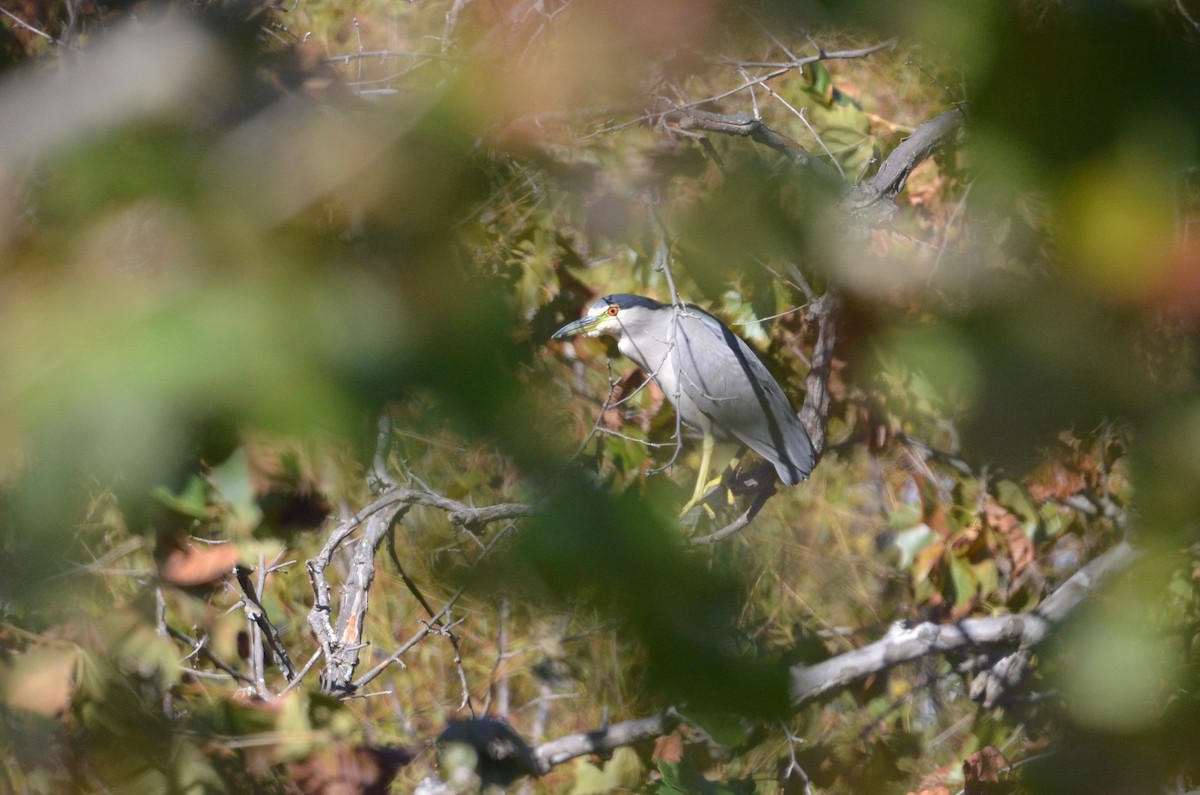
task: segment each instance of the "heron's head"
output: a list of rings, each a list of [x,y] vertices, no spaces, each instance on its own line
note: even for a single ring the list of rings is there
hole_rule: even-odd
[[[652,299],[632,294],[613,294],[598,299],[589,306],[583,317],[564,326],[554,333],[552,339],[560,340],[573,336],[581,335],[591,337],[606,335],[619,338],[632,329],[640,328],[652,314],[671,308]]]

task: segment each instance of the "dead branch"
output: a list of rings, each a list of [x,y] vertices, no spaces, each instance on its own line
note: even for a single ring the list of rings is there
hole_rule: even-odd
[[[277,629],[269,620],[250,576],[255,570],[251,567],[236,565],[233,571],[243,593],[242,601],[247,618],[252,627],[251,648],[252,659],[258,660],[259,664],[252,676],[262,696],[267,696],[261,663],[261,644],[252,636],[259,631],[271,649],[276,661],[284,675],[286,680],[290,682],[295,676],[295,670]]]
[[[1129,566],[1138,556],[1131,546],[1122,542],[1083,567],[1057,589],[1034,610],[1026,614],[966,619],[954,624],[935,624],[928,622],[909,627],[895,627],[880,641],[811,666],[797,666],[791,670],[791,700],[796,706],[869,675],[881,673],[899,664],[929,656],[985,647],[1017,646],[1019,650],[1027,650],[1038,644],[1094,591],[1104,577]]]
[[[1003,685],[1012,687],[1012,674],[1025,671],[1007,660],[1011,658],[1028,659],[1029,653],[1088,598],[1107,577],[1130,566],[1140,554],[1124,541],[1099,556],[1069,578],[1029,614],[967,619],[954,624],[937,625],[927,622],[911,627],[896,627],[879,641],[811,666],[798,665],[791,669],[790,699],[794,710],[809,702],[870,675],[882,673],[898,665],[931,656],[999,648],[1017,648],[993,667],[994,676],[1007,676]],[[680,721],[671,709],[657,715],[621,722],[595,731],[569,735],[538,745],[533,752],[543,772],[579,756],[611,751],[620,746],[630,745],[669,733]]]
[[[799,143],[766,125],[762,120],[748,113],[722,114],[699,110],[690,106],[673,106],[663,111],[662,116],[667,122],[686,132],[709,132],[748,138],[786,156],[796,166],[806,170],[824,182],[838,187],[842,193],[840,208],[853,222],[867,228],[883,227],[889,224],[896,210],[894,199],[903,189],[913,170],[925,160],[955,144],[963,130],[964,110],[957,108],[943,113],[919,125],[916,130],[889,154],[871,179],[859,185],[850,185],[838,172]]]
[[[919,125],[914,132],[891,152],[871,179],[861,185],[849,189],[843,202],[843,208],[850,217],[868,226],[879,227],[887,225],[897,210],[894,200],[903,189],[913,170],[930,157],[953,146],[962,132],[966,112],[961,108],[956,108],[945,112]]]
[[[543,773],[558,765],[577,757],[608,752],[620,747],[631,745],[666,734],[673,730],[681,722],[672,709],[656,715],[622,722],[604,727],[598,730],[568,735],[539,745],[534,750],[534,756]]]

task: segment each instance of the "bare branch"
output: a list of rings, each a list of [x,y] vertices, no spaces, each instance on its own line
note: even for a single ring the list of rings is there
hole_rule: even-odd
[[[400,661],[401,657],[410,649],[433,632],[438,623],[447,619],[454,605],[465,592],[465,588],[460,588],[447,602],[440,611],[429,620],[422,623],[422,627],[407,641],[394,652],[371,669],[353,682],[353,689],[357,690],[378,676],[391,665]]]
[[[919,164],[956,141],[962,129],[964,114],[963,109],[953,109],[923,123],[886,158],[873,178],[862,185],[850,185],[836,170],[795,141],[771,128],[749,113],[721,114],[698,110],[691,106],[678,106],[665,110],[662,117],[686,131],[702,131],[749,138],[786,156],[797,166],[808,170],[830,184],[839,186],[843,193],[842,209],[851,219],[868,227],[882,227],[889,223],[896,210],[893,200],[903,189],[911,173]]]
[[[837,324],[840,314],[841,299],[833,290],[813,302],[812,311],[818,322],[818,337],[815,344],[810,369],[806,379],[806,394],[804,403],[799,413],[800,420],[809,436],[818,459],[823,453],[826,443],[826,426],[830,409],[829,381],[831,373],[833,354],[837,339]]]
[[[40,37],[56,45],[63,46],[61,42],[45,32],[24,21],[0,5],[0,13],[1,13],[19,27]]]
[[[722,528],[702,536],[690,538],[686,543],[690,546],[701,546],[714,544],[736,534],[748,526],[766,503],[769,498],[776,493],[772,483],[766,488],[761,488],[757,490],[755,498],[747,509],[737,518]],[[764,472],[768,478],[773,477],[773,472]]]
[[[913,170],[925,160],[955,143],[962,129],[965,116],[963,108],[956,108],[945,112],[919,125],[916,130],[889,154],[873,177],[863,185],[849,191],[842,205],[851,217],[871,226],[885,226],[897,210],[892,200],[903,190]]]
[[[534,756],[543,772],[576,757],[607,752],[666,734],[673,730],[680,722],[674,711],[669,710],[654,716],[626,721],[607,726],[599,730],[569,735],[541,744],[534,749]]]
[[[276,661],[287,680],[291,681],[295,676],[295,670],[277,629],[269,620],[250,576],[254,569],[236,564],[233,571],[243,593],[243,604],[248,619],[257,630],[261,632],[275,656]],[[254,677],[260,684],[260,691],[264,685],[261,669],[254,672]],[[252,640],[251,654],[261,654],[261,646]],[[264,691],[261,695],[267,695]]]
[[[1183,2],[1183,0],[1175,0],[1175,5],[1179,13],[1193,30],[1193,31],[1200,34],[1200,24],[1189,12]]]
[[[791,669],[791,700],[793,709],[821,696],[867,676],[883,672],[897,665],[929,656],[995,647],[1017,647],[1017,652],[1004,658],[993,670],[1004,666],[1009,675],[1019,667],[1010,658],[1027,661],[1030,651],[1041,642],[1094,592],[1106,577],[1131,565],[1140,554],[1123,541],[1101,555],[1074,574],[1041,603],[1037,609],[1027,614],[967,619],[954,624],[939,625],[926,622],[909,628],[897,627],[876,643],[840,655],[813,666],[798,665]],[[669,709],[657,715],[622,722],[593,731],[565,736],[536,746],[534,754],[543,772],[579,756],[602,753],[664,735],[674,729],[680,721],[675,712]]]
[[[935,624],[928,622],[905,628],[895,627],[880,641],[811,666],[796,666],[791,673],[791,697],[794,706],[867,676],[883,672],[899,664],[931,655],[987,646],[1017,645],[1024,651],[1043,641],[1050,631],[1083,602],[1105,576],[1129,566],[1139,555],[1124,541],[1109,550],[1078,571],[1029,614],[966,619],[954,624]]]
[[[769,127],[759,119],[748,113],[721,114],[700,110],[687,106],[678,106],[667,110],[663,115],[666,120],[686,131],[704,131],[749,138],[787,156],[798,167],[812,169],[823,177],[838,183],[843,182],[841,176],[825,162],[814,156],[801,144]]]

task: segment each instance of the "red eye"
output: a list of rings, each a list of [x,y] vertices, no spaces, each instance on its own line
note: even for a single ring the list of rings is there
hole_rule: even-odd
[[[608,307],[607,314],[611,317],[615,317],[619,312],[619,308],[614,305]]]

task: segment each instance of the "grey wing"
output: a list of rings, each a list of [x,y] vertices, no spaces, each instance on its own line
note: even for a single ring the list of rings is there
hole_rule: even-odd
[[[718,429],[736,438],[775,464],[781,480],[789,486],[807,478],[816,462],[812,443],[778,383],[749,346],[716,318],[690,305],[687,312],[679,317],[679,386]]]

